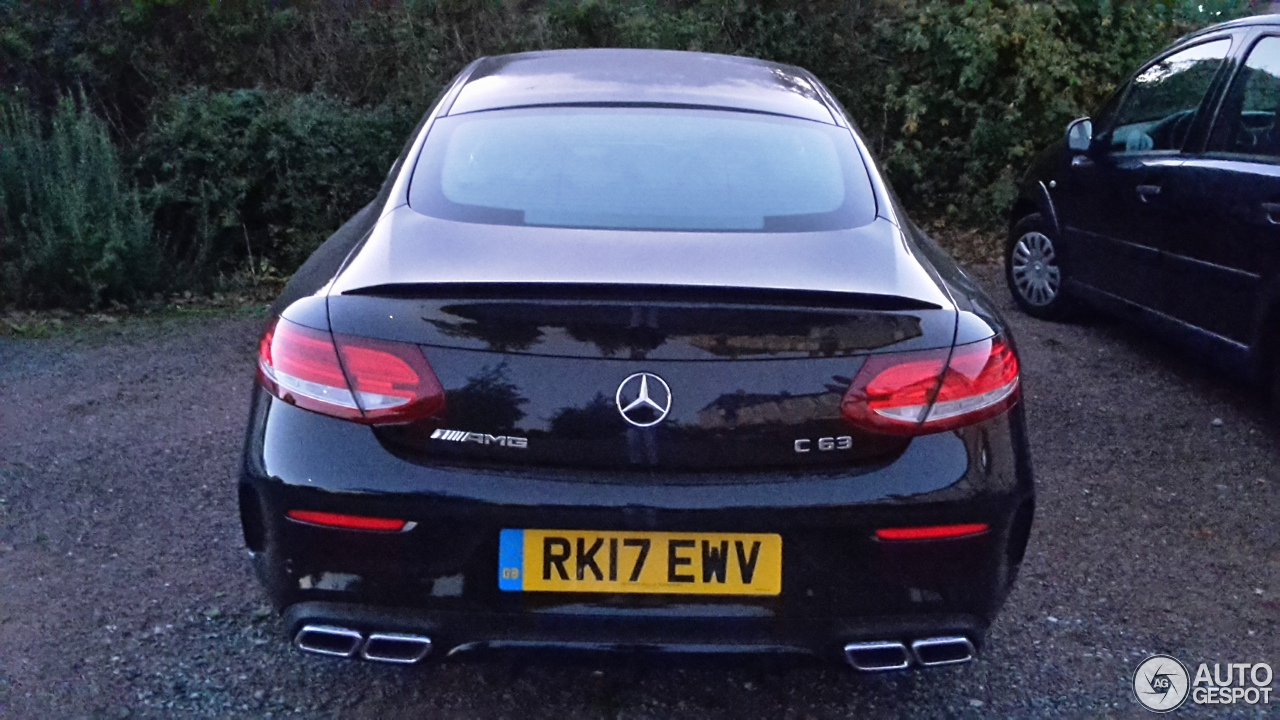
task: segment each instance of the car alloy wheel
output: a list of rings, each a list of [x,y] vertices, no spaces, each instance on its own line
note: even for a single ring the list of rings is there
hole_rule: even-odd
[[[1021,236],[1016,242],[1012,251],[1011,272],[1015,287],[1024,301],[1033,306],[1042,307],[1050,305],[1059,295],[1061,284],[1061,272],[1052,240],[1041,232],[1033,231]]]

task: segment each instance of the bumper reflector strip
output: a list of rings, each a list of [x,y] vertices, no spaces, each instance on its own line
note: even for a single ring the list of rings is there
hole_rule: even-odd
[[[335,528],[382,532],[399,532],[405,528],[407,521],[399,519],[368,517],[306,510],[290,510],[285,514],[289,519],[305,523]]]
[[[985,523],[969,523],[963,524],[901,528],[884,528],[875,530],[875,534],[878,540],[897,541],[946,539],[975,535],[987,532],[990,527]]]

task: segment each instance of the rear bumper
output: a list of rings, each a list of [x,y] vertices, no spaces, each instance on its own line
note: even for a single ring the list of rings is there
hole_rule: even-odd
[[[741,483],[639,485],[606,479],[596,482],[503,472],[436,468],[404,462],[381,448],[370,429],[304,412],[259,393],[250,427],[241,491],[242,513],[257,572],[273,603],[284,611],[291,638],[305,625],[329,625],[368,632],[412,633],[432,637],[431,659],[475,657],[516,652],[592,654],[616,651],[788,657],[840,661],[846,643],[963,636],[979,647],[986,629],[1001,605],[1023,555],[1033,511],[1033,495],[1020,408],[975,427],[916,439],[908,455],[893,465],[862,473],[742,478]],[[726,597],[505,592],[498,589],[498,537],[504,528],[773,533],[783,537],[782,593],[776,597]],[[289,508],[410,519],[414,528],[400,533],[366,533],[316,527],[286,520]],[[875,539],[876,528],[981,522],[991,529],[982,535],[939,541],[883,542]]]
[[[602,615],[597,613],[511,614],[480,612],[453,612],[312,601],[293,604],[284,611],[285,625],[291,639],[308,626],[349,628],[367,637],[374,633],[400,633],[429,638],[433,647],[426,661],[460,661],[527,658],[539,661],[554,660],[603,659],[615,655],[738,659],[751,658],[794,663],[846,663],[843,648],[850,643],[900,642],[908,649],[913,640],[951,636],[967,638],[980,649],[987,626],[981,618],[961,615],[933,615],[831,619],[804,619],[709,617],[661,617],[634,611]],[[908,663],[919,666],[920,661],[909,653]]]

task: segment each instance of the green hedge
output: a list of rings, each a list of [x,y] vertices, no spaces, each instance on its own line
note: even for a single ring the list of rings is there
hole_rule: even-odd
[[[68,93],[82,93],[88,106],[108,120],[123,161],[108,160],[94,172],[113,172],[120,219],[129,238],[150,226],[149,243],[129,240],[128,248],[157,247],[164,259],[166,289],[205,289],[254,263],[289,272],[342,220],[372,196],[409,130],[447,80],[476,56],[555,47],[624,46],[699,50],[755,56],[808,67],[827,83],[858,122],[899,194],[918,220],[989,231],[1000,229],[1017,180],[1033,153],[1057,138],[1070,118],[1090,112],[1143,59],[1185,32],[1243,11],[1245,0],[551,0],[420,0],[313,3],[255,0],[232,3],[136,0],[131,3],[55,4],[0,0],[0,87],[19,89],[28,106],[41,118],[66,117]],[[160,285],[149,279],[128,283],[105,268],[137,261],[139,278],[148,278],[154,250],[111,255],[129,258],[58,271],[54,256],[86,263],[111,243],[95,237],[69,235],[55,242],[88,246],[70,255],[30,250],[47,244],[62,210],[45,204],[25,210],[6,200],[6,213],[36,213],[40,218],[6,222],[0,252],[6,275],[0,303],[86,305],[133,298]],[[45,166],[24,164],[6,169],[7,186],[48,186]],[[58,193],[73,206],[89,187],[73,182]],[[80,290],[46,280],[59,272],[80,278]],[[23,114],[27,136],[40,121]]]
[[[174,266],[194,271],[183,283],[199,288],[211,269],[244,260],[291,270],[299,265],[324,237],[367,203],[389,168],[413,124],[384,108],[358,109],[320,93],[296,95],[279,91],[243,90],[216,93],[201,89],[175,96],[156,107],[151,123],[137,144],[135,175],[147,190],[146,201],[154,214],[157,237]]]
[[[1243,3],[1078,0],[1054,2],[1014,2],[917,3],[907,17],[877,22],[876,41],[882,55],[898,59],[885,68],[879,122],[867,111],[862,120],[873,123],[887,172],[905,200],[927,216],[951,218],[966,226],[997,229],[1013,201],[1016,180],[1037,152],[1062,135],[1069,120],[1093,111],[1146,58],[1188,30],[1229,14],[1221,8],[1239,7]]]
[[[0,102],[0,304],[82,307],[114,302],[130,303],[161,285],[159,255],[154,244],[150,220],[140,204],[138,192],[131,186],[102,120],[70,97],[59,101],[47,126],[21,104],[7,100]]]

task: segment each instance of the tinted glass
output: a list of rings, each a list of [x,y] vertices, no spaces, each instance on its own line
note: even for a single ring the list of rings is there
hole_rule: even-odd
[[[1234,121],[1230,136],[1228,151],[1247,154],[1280,156],[1280,135],[1277,131],[1276,122],[1277,109],[1280,104],[1280,38],[1266,37],[1259,41],[1250,52],[1244,67],[1236,82],[1244,82],[1241,111]]]
[[[1179,150],[1195,118],[1196,112],[1230,47],[1230,40],[1224,39],[1195,46],[1174,54],[1149,67],[1134,79],[1115,117],[1108,144],[1113,151],[1128,152]]]
[[[738,231],[805,231],[854,227],[872,221],[876,208],[866,168],[848,130],[815,122],[752,113],[656,108],[585,108],[558,107],[481,112],[443,118],[432,127],[413,175],[409,203],[418,212],[446,219],[492,224],[646,230]]]

